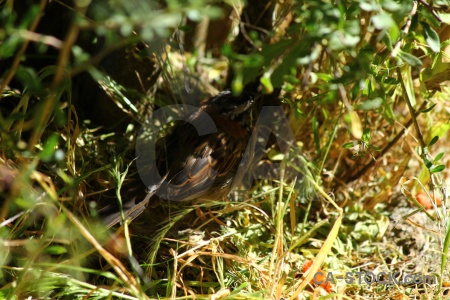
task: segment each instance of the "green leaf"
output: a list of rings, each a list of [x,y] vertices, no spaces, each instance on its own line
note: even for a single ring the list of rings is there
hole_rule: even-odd
[[[47,247],[45,250],[45,252],[51,255],[60,255],[64,254],[68,252],[66,248],[62,246],[58,245],[54,245]]]
[[[280,153],[274,150],[271,150],[268,154],[269,159],[272,161],[282,161],[284,159],[285,155],[282,153]]]
[[[383,112],[383,116],[389,123],[389,124],[393,125],[395,121],[395,115],[391,105],[389,105],[388,101],[385,100],[387,99],[384,99],[383,104],[384,111]]]
[[[424,33],[425,39],[427,43],[430,47],[433,52],[436,53],[440,52],[440,39],[438,35],[434,29],[428,24],[424,22],[420,22],[424,30]]]
[[[417,67],[421,66],[422,64],[421,60],[409,53],[408,53],[401,50],[399,52],[399,56],[403,61],[412,66]]]
[[[438,136],[441,138],[443,138],[446,133],[450,130],[450,124],[446,123],[438,123],[431,128],[430,132],[430,136]]]
[[[361,9],[365,11],[379,11],[380,9],[380,8],[379,4],[375,1],[371,0],[367,0],[365,1],[361,1],[360,4],[359,3]]]
[[[233,290],[234,291],[230,293],[230,295],[237,294],[242,290],[248,287],[246,286],[249,286],[249,282],[245,282],[243,283],[239,286]]]
[[[232,81],[232,91],[237,94],[238,94],[242,91],[243,87],[242,80],[241,80],[238,78],[237,78]]]
[[[370,144],[368,144],[368,148],[376,151],[381,151],[382,149],[378,147],[374,146]]]
[[[431,66],[431,68],[426,68],[423,73],[424,73],[421,77],[423,81],[426,81],[431,79],[437,75],[441,76],[444,75],[440,73],[447,71],[449,69],[450,65],[448,62],[446,62],[444,58],[448,58],[448,55],[444,52],[439,52],[435,57]],[[443,45],[446,43],[443,43],[442,47],[448,47]]]
[[[58,144],[59,139],[58,135],[54,134],[52,134],[47,140],[45,143],[43,150],[39,153],[39,157],[44,161],[47,162],[51,160]]]
[[[244,67],[249,67],[247,68],[256,67],[261,67],[264,63],[265,59],[262,55],[256,54],[252,54],[245,56],[243,59],[243,63]]]
[[[266,92],[270,94],[271,93],[273,92],[274,88],[270,79],[270,74],[266,73],[260,80],[262,85],[264,86]]]
[[[400,30],[397,24],[395,22],[394,24],[388,31],[389,34],[387,35],[389,36],[391,41],[397,41],[399,39],[400,35]]]
[[[296,109],[295,110],[295,117],[297,120],[301,117],[305,118],[307,115],[302,111],[298,108]]]
[[[368,143],[370,142],[371,135],[370,130],[369,128],[365,128],[363,131],[363,133],[361,139],[363,142]]]
[[[297,58],[296,62],[301,65],[306,65],[311,63],[318,59],[320,54],[319,47],[314,47],[308,55],[301,57]]]
[[[420,110],[418,111],[421,113],[426,113],[432,110],[437,104],[436,103],[427,108]]]
[[[227,56],[225,57],[229,57],[233,55],[233,51],[230,44],[224,44],[221,49],[222,55]]]
[[[390,14],[389,14],[385,12],[381,12],[381,13],[372,17],[372,22],[376,29],[381,30],[387,30],[391,29],[391,27],[395,26],[395,23]]]
[[[22,83],[25,87],[25,91],[32,93],[38,93],[42,91],[43,87],[41,79],[39,79],[34,69],[26,67],[22,66],[19,66],[16,72],[16,79]],[[1,53],[1,49],[0,48],[0,53]],[[1,58],[1,54],[0,55]]]
[[[354,138],[359,140],[362,139],[363,132],[362,127],[361,121],[358,115],[355,111],[350,111],[348,114],[350,118],[351,124],[351,132]]]
[[[443,13],[439,12],[437,13],[439,17],[443,23],[450,24],[450,13]]]
[[[428,148],[429,147],[433,145],[439,140],[439,136],[434,136],[428,144]]]
[[[382,7],[387,10],[392,12],[397,11],[401,9],[401,5],[396,2],[392,0],[385,0],[381,2]]]
[[[343,49],[356,46],[356,45],[360,40],[359,36],[356,36],[345,33],[341,31],[337,31],[330,35],[330,37],[328,43],[329,46],[331,50],[338,51],[343,50]]]
[[[402,72],[403,74],[403,78],[406,91],[408,98],[412,106],[415,107],[417,102],[416,101],[416,89],[414,85],[410,66],[406,66],[403,70]]]
[[[355,146],[356,143],[354,142],[347,142],[349,143],[344,143],[346,144],[342,145],[343,148],[348,149],[349,149]]]
[[[382,104],[382,99],[378,97],[378,98],[373,99],[364,101],[364,102],[357,105],[356,104],[356,109],[361,110],[371,110],[379,108]]]
[[[310,48],[304,43],[298,43],[294,46],[292,46],[291,50],[286,54],[286,48],[277,48],[278,51],[280,51],[279,56],[282,56],[282,62],[277,66],[273,72],[271,77],[272,83],[274,87],[279,87],[282,85],[283,77],[284,75],[292,73],[292,69],[298,65],[297,58],[304,56],[308,52]],[[288,48],[292,42],[292,40],[290,44],[286,42],[282,44],[286,44]],[[266,56],[266,61],[271,61]],[[260,55],[265,55],[262,51]]]
[[[274,44],[268,44],[263,46],[261,51],[260,54],[264,57],[266,62],[271,62],[277,57],[284,53],[285,53],[286,49],[288,49],[295,43],[295,39],[281,39],[281,40],[277,42]]]
[[[445,169],[445,165],[437,165],[439,166],[432,167],[430,170],[431,173],[437,173],[443,171]]]
[[[386,34],[382,40],[385,44],[388,49],[388,50],[392,51],[393,49],[393,43],[392,39],[393,40],[391,35],[390,34]],[[394,40],[395,42],[395,39]]]
[[[433,161],[436,162],[442,158],[444,154],[444,152],[439,153],[436,157],[435,157]]]

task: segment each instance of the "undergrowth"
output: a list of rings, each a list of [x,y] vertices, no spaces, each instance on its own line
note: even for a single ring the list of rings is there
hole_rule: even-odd
[[[447,202],[449,115],[448,61],[449,1],[320,1],[250,2],[245,9],[240,1],[185,1],[184,5],[174,1],[42,1],[25,5],[16,1],[0,1],[0,200],[0,297],[7,299],[301,299],[333,298],[358,299],[433,299],[446,297],[449,284],[447,261],[450,236]],[[97,199],[126,188],[135,162],[134,146],[139,129],[149,113],[168,104],[181,103],[195,105],[229,85],[235,92],[260,74],[264,94],[278,95],[265,104],[282,106],[292,131],[293,140],[283,141],[274,133],[255,166],[270,170],[266,177],[247,182],[221,202],[191,203],[153,208],[162,219],[149,220],[145,213],[135,221],[108,229],[98,219]],[[267,11],[272,19],[267,28],[247,23]],[[408,275],[418,276],[417,282],[384,281]],[[321,271],[331,284],[317,283]],[[250,9],[263,4],[266,10]]]

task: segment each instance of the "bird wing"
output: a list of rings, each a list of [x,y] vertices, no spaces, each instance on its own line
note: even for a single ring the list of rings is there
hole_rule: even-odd
[[[232,187],[239,184],[244,174],[236,174],[239,166],[244,172],[251,158],[242,155],[248,141],[240,136],[233,136],[235,129],[227,124],[222,124],[223,130],[206,135],[199,136],[197,131],[191,123],[197,121],[191,119],[189,124],[178,120],[170,133],[157,141],[155,159],[158,165],[144,164],[137,167],[145,168],[139,172],[141,176],[147,177],[148,181],[145,185],[142,180],[136,180],[137,190],[129,189],[125,186],[121,189],[126,191],[122,199],[122,206],[116,200],[101,209],[100,213],[105,223],[111,226],[121,221],[121,206],[126,218],[135,219],[147,206],[153,195],[168,201],[187,201],[196,199],[202,196],[206,198],[210,197],[219,198],[228,194]],[[232,185],[229,183],[237,176]],[[201,126],[204,124],[195,124]],[[213,187],[211,192],[207,193]]]
[[[172,163],[165,182],[162,183],[157,193],[160,198],[171,201],[186,201],[196,199],[207,191],[214,183],[218,173],[215,169],[217,162],[213,157],[213,149],[209,142],[215,137],[199,137],[198,135],[190,136],[189,132],[186,137],[191,145],[186,149],[182,149],[177,153],[177,157],[170,157],[169,159]]]
[[[156,164],[150,164],[145,156],[136,167],[140,168],[139,175],[132,179],[130,183],[124,185],[121,189],[121,205],[115,194],[100,200],[99,215],[105,225],[109,227],[121,222],[123,213],[125,218],[134,219],[145,210],[150,200],[154,195],[167,201],[182,201],[193,200],[205,193],[213,184],[217,174],[214,169],[216,161],[211,158],[212,149],[208,144],[213,137],[204,135],[200,137],[195,129],[191,124],[182,121],[176,123],[170,133],[158,140],[156,144]],[[179,145],[184,145],[184,148]]]

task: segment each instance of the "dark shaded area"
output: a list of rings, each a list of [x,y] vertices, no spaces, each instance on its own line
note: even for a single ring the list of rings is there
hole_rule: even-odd
[[[123,94],[131,103],[144,110],[143,105],[149,106],[148,100],[144,97],[149,96],[159,74],[159,70],[155,59],[144,51],[145,47],[138,42],[128,42],[116,49],[105,49],[105,42],[104,38],[89,30],[83,30],[79,36],[76,45],[82,49],[93,58],[101,58],[96,64],[94,59],[91,66],[99,70],[114,83],[124,87]],[[111,130],[124,131],[131,120],[126,107],[111,90],[101,86],[99,81],[95,79],[87,72],[83,72],[72,78],[73,94],[72,101],[81,120],[87,119],[91,120],[93,126],[102,126]],[[49,2],[45,8],[45,12],[37,28],[35,33],[45,36],[53,37],[63,42],[77,13],[71,8],[75,6],[72,1],[66,0],[59,2]],[[56,65],[59,53],[59,49],[37,42],[31,42],[24,53],[18,73],[11,83],[9,89],[22,91],[26,88],[30,88],[25,80],[20,80],[21,69],[29,68],[35,72],[39,72],[49,66]],[[21,1],[15,1],[12,13],[16,15],[18,21],[23,20],[30,11],[30,7],[36,2],[29,1],[25,4]],[[17,103],[9,97],[7,101],[2,101],[1,110],[5,115],[12,111]],[[10,70],[14,56],[0,61],[0,70],[4,70],[2,77]],[[32,98],[32,103],[40,100]],[[90,11],[86,14],[89,18]]]

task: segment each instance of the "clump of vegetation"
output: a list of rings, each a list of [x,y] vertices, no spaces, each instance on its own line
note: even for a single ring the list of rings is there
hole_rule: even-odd
[[[355,1],[208,1],[82,1],[76,0],[0,1],[0,267],[0,296],[4,298],[247,299],[310,299],[341,296],[367,298],[445,297],[449,285],[447,261],[450,232],[446,186],[448,176],[447,149],[448,130],[450,6],[448,1],[365,0]],[[254,170],[269,170],[260,178],[246,183],[222,202],[192,203],[156,210],[161,219],[150,219],[144,215],[130,224],[109,230],[98,219],[98,199],[126,189],[133,172],[135,136],[151,112],[170,103],[196,104],[228,86],[236,93],[257,77],[263,86],[261,106],[282,106],[291,130],[273,123],[273,134],[262,148]],[[316,279],[334,279],[330,284]]]

